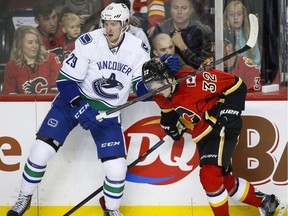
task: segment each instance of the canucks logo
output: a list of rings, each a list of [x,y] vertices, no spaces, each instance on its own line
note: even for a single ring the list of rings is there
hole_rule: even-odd
[[[112,93],[111,90],[109,92],[109,89],[113,89],[116,88],[119,92],[119,90],[123,89],[123,84],[120,82],[116,80],[116,75],[113,73],[112,73],[109,78],[101,77],[103,78],[97,79],[95,80],[92,85],[93,85],[93,88],[97,95],[101,96],[102,97],[111,99],[115,99],[119,98],[119,94],[117,93]]]

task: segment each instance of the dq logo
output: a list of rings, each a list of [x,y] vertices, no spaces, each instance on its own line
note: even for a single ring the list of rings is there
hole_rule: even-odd
[[[142,161],[135,166],[128,170],[128,172],[126,180],[131,182],[158,185],[165,185],[174,183],[181,180],[193,171],[199,164],[199,156],[195,145],[187,131],[181,139],[177,142],[170,139],[164,143],[150,154]],[[159,117],[155,116],[143,119],[130,126],[125,132],[125,136],[127,145],[128,153],[127,163],[130,164],[159,141],[161,139],[166,135],[159,123],[160,121]]]

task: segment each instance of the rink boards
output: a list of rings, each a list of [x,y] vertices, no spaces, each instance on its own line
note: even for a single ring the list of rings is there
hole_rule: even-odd
[[[205,194],[199,181],[198,152],[188,133],[186,133],[180,142],[167,141],[144,160],[128,172],[122,210],[125,216],[134,215],[140,216],[145,215],[157,216],[166,215],[194,215],[212,215]],[[283,201],[288,201],[287,176],[287,114],[288,106],[286,100],[278,101],[246,101],[246,110],[243,114],[243,128],[240,140],[233,159],[234,173],[252,182],[259,189],[268,193],[274,193]],[[97,158],[96,150],[89,133],[77,127],[69,136],[65,144],[49,164],[44,178],[33,197],[31,210],[26,215],[62,215],[101,186],[103,174],[101,165]],[[39,102],[21,101],[23,102],[0,102],[1,111],[0,116],[0,215],[3,215],[16,200],[19,190],[22,171],[37,130],[50,107],[51,101]],[[128,164],[165,136],[159,125],[159,109],[154,102],[140,102],[125,109],[122,114],[128,155],[127,160]],[[98,202],[99,194],[72,215],[102,215]],[[257,209],[242,205],[230,199],[231,209],[231,215],[257,215]]]

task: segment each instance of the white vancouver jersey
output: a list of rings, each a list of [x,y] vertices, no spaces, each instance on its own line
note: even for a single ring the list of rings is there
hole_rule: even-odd
[[[63,63],[61,73],[69,79],[77,82],[81,93],[86,98],[100,102],[111,108],[118,106],[126,102],[129,96],[131,85],[133,81],[141,79],[142,71],[142,65],[150,59],[150,55],[149,50],[145,44],[138,38],[125,31],[123,40],[117,48],[111,49],[108,46],[107,40],[104,34],[104,29],[98,29],[96,30],[82,35],[75,41],[75,49]]]

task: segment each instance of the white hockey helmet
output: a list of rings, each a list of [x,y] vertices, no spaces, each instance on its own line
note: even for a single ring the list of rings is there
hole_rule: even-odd
[[[107,6],[105,8],[101,13],[101,17],[100,24],[102,28],[103,26],[103,21],[106,20],[121,21],[121,24],[123,28],[125,24],[127,22],[129,22],[130,13],[128,8],[125,4],[121,3],[116,3],[112,2]]]

